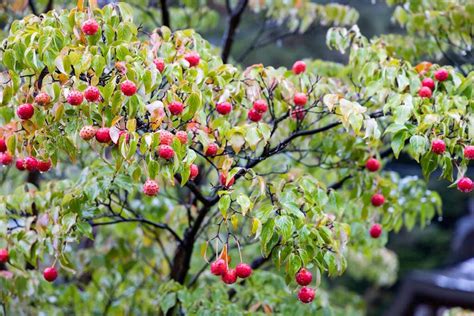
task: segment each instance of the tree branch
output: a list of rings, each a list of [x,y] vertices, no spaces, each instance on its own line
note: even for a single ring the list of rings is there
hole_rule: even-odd
[[[170,19],[169,9],[168,7],[167,0],[160,0],[161,6],[162,19],[162,23],[163,25],[168,27],[171,28]]]
[[[224,63],[227,62],[230,55],[234,40],[235,33],[240,23],[241,17],[247,6],[249,0],[239,0],[239,1],[235,8],[233,9],[230,8],[230,3],[228,3],[227,7],[230,12],[227,20],[228,22],[222,40],[222,51],[221,56]]]

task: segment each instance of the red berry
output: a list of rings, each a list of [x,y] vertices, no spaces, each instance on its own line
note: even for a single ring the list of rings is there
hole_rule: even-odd
[[[237,276],[244,279],[248,277],[252,274],[252,269],[249,264],[243,263],[241,263],[237,265],[235,269],[236,271]]]
[[[251,121],[256,122],[260,121],[262,118],[262,114],[263,113],[259,112],[253,108],[251,109],[250,109],[248,113],[248,117]]]
[[[429,78],[424,78],[421,83],[423,87],[427,87],[428,88],[432,91],[435,89],[435,83],[433,79]]]
[[[35,99],[35,103],[36,103],[41,106],[44,106],[50,103],[51,102],[51,98],[48,94],[44,92],[40,92],[40,93],[36,95]]]
[[[25,168],[31,172],[37,170],[38,164],[38,160],[34,157],[30,156],[24,159]]]
[[[442,68],[436,71],[435,71],[434,75],[436,79],[437,80],[442,82],[448,79],[449,75],[448,71],[445,69]]]
[[[118,144],[121,138],[123,137],[125,138],[125,142],[128,143],[129,143],[130,135],[127,131],[123,130],[120,130],[118,134],[117,142],[115,142],[112,140],[114,143],[114,144]]]
[[[110,133],[110,129],[106,127],[102,127],[97,130],[95,136],[96,140],[100,143],[110,143],[111,139]]]
[[[472,180],[471,179],[467,177],[463,177],[458,181],[457,186],[458,190],[462,192],[467,193],[471,192],[474,188],[474,184]]]
[[[296,281],[299,285],[304,286],[305,286],[311,283],[312,279],[312,275],[311,272],[304,268],[301,268],[297,274],[295,276]]]
[[[0,153],[2,153],[6,151],[7,149],[7,147],[6,142],[4,138],[0,138]]]
[[[83,94],[79,91],[74,90],[70,92],[67,97],[67,102],[72,105],[75,106],[82,104],[83,100]]]
[[[187,132],[183,131],[178,131],[177,133],[176,131],[176,136],[181,143],[182,144],[187,144],[188,142],[188,136]]]
[[[421,87],[421,88],[418,93],[420,97],[425,98],[431,98],[432,94],[432,93],[431,89],[425,86]]]
[[[144,185],[143,186],[143,193],[146,195],[150,196],[154,196],[158,194],[160,189],[158,183],[154,180],[148,179],[150,180],[145,181]]]
[[[34,114],[34,108],[32,104],[26,103],[27,104],[23,104],[18,107],[17,112],[18,117],[23,120],[29,120]]]
[[[222,275],[224,275],[227,271],[228,270],[227,265],[224,259],[219,259],[211,263],[210,268],[212,274],[217,276]]]
[[[446,145],[444,141],[440,139],[436,139],[432,141],[431,147],[431,151],[438,155],[444,153],[446,149]]]
[[[304,107],[300,106],[295,106],[290,112],[292,118],[298,120],[303,120],[305,115],[305,111]]]
[[[216,108],[217,112],[222,115],[226,115],[232,111],[232,107],[231,103],[227,102],[217,103]]]
[[[302,73],[305,72],[306,68],[306,65],[304,61],[298,60],[293,64],[292,69],[293,73],[297,75]]]
[[[8,261],[9,257],[9,253],[7,249],[0,249],[0,263],[6,263]]]
[[[260,113],[264,113],[268,110],[268,106],[265,100],[259,99],[261,100],[258,100],[254,101],[253,105],[253,109],[258,112]]]
[[[307,102],[307,97],[305,93],[296,93],[294,96],[293,100],[295,105],[298,106],[304,106]]]
[[[377,159],[373,158],[369,158],[366,163],[366,167],[369,171],[374,172],[380,169],[380,163]]]
[[[376,207],[383,205],[385,201],[385,199],[383,195],[379,193],[372,195],[371,201],[372,205]]]
[[[184,108],[183,104],[179,102],[175,101],[169,104],[168,107],[169,110],[172,115],[178,115],[182,113]]]
[[[166,145],[160,145],[159,148],[158,153],[161,158],[168,160],[172,159],[174,156],[174,151],[170,146]]]
[[[89,140],[95,137],[96,133],[96,128],[92,126],[86,126],[82,127],[79,134],[82,139],[85,140]]]
[[[55,281],[58,275],[57,269],[53,267],[49,267],[45,269],[43,273],[44,279],[49,282],[51,282]]]
[[[190,169],[190,175],[189,179],[192,180],[193,180],[197,177],[199,173],[199,169],[197,165],[193,164],[191,164]]]
[[[100,97],[101,97],[100,92],[98,88],[93,86],[89,86],[84,92],[84,96],[88,102],[95,102],[99,101]]]
[[[22,158],[18,159],[17,159],[15,164],[17,169],[21,171],[24,171],[26,168],[25,159],[20,159]]]
[[[315,297],[315,293],[314,289],[307,287],[303,287],[299,290],[298,294],[298,298],[301,302],[306,304],[309,303],[313,301]]]
[[[13,159],[12,155],[10,153],[6,152],[2,153],[0,153],[0,163],[3,165],[10,165],[12,163]]]
[[[122,82],[121,87],[120,87],[123,94],[127,96],[132,96],[136,93],[137,89],[136,84],[129,80],[124,80],[126,81]]]
[[[213,143],[209,143],[205,153],[207,157],[208,156],[212,157],[215,156],[217,154],[218,148],[217,144]]]
[[[39,160],[37,164],[37,169],[41,172],[46,172],[50,170],[52,164],[50,159],[45,161]]]
[[[382,233],[382,226],[379,224],[373,224],[371,227],[369,232],[371,237],[374,238],[379,238]]]
[[[469,160],[470,160],[474,159],[474,146],[469,145],[464,148],[464,157]]]
[[[161,73],[163,72],[165,65],[165,64],[162,58],[155,58],[153,62],[156,67],[157,70]]]
[[[232,284],[236,282],[237,278],[237,274],[235,269],[229,269],[224,273],[222,275],[222,281],[227,284]]]
[[[99,28],[99,24],[93,19],[88,19],[82,24],[82,28],[81,28],[84,34],[91,36],[96,34]]]
[[[220,173],[219,177],[220,181],[220,183],[223,187],[228,188],[232,187],[235,181],[235,180],[233,176],[230,180],[227,180],[227,176],[223,173]]]
[[[171,145],[171,144],[173,140],[173,134],[170,132],[166,130],[161,130],[159,131],[160,141],[160,145]]]
[[[191,68],[192,67],[196,66],[199,64],[200,60],[200,55],[196,52],[189,52],[191,53],[187,53],[184,58],[189,62]]]

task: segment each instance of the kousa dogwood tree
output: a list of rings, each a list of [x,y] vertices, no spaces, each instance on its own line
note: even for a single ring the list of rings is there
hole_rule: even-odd
[[[392,255],[385,247],[389,232],[426,224],[441,210],[440,196],[426,188],[426,180],[436,168],[458,190],[468,193],[474,189],[473,181],[465,176],[470,159],[474,159],[473,84],[473,76],[462,69],[425,62],[415,65],[404,59],[382,38],[366,39],[355,26],[331,28],[326,39],[329,46],[350,56],[347,65],[297,60],[290,69],[259,65],[244,68],[222,61],[217,50],[192,29],[172,31],[166,25],[144,34],[132,19],[135,9],[124,3],[87,7],[80,1],[76,8],[15,20],[1,46],[2,72],[0,90],[0,162],[3,166],[0,205],[0,292],[4,313],[25,314],[139,314],[236,315],[250,313],[311,314],[334,310],[348,313],[348,305],[332,301],[328,281],[346,272],[377,279],[378,272],[396,269]],[[404,177],[383,169],[386,162],[406,153],[419,163],[426,178]]]

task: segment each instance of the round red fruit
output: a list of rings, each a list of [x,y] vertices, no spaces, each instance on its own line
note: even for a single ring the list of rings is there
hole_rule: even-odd
[[[199,169],[197,165],[195,164],[191,164],[190,169],[190,175],[189,179],[192,180],[193,180],[197,177],[199,173]]]
[[[472,180],[471,179],[467,177],[463,177],[458,181],[457,186],[458,190],[462,192],[467,193],[471,192],[474,188],[474,184]]]
[[[431,98],[432,94],[432,90],[429,88],[425,86],[421,87],[421,88],[418,93],[421,98]]]
[[[442,82],[448,79],[449,75],[448,71],[445,69],[442,68],[435,71],[434,75],[436,79],[437,80]]]
[[[311,283],[312,279],[312,275],[310,271],[304,268],[301,268],[295,276],[295,279],[298,284],[302,286],[305,286]]]
[[[224,275],[227,271],[228,270],[227,265],[224,259],[219,259],[211,263],[210,268],[212,274],[217,276],[222,275]]]
[[[306,68],[306,66],[305,62],[299,60],[295,62],[292,67],[292,70],[294,74],[298,75],[305,72]]]
[[[17,109],[17,114],[20,119],[25,120],[29,120],[34,114],[34,108],[32,104],[27,103],[20,105]]]
[[[232,111],[232,107],[231,103],[227,102],[221,102],[216,105],[216,109],[218,113],[222,115],[226,115],[230,113]]]
[[[155,58],[153,62],[157,70],[161,73],[163,72],[165,65],[164,60],[161,58]]]
[[[132,96],[136,93],[137,89],[136,84],[129,80],[125,80],[121,85],[120,87],[122,92],[125,96]]]
[[[367,160],[366,165],[367,170],[372,171],[370,172],[375,172],[379,170],[381,165],[379,161],[378,160],[374,158],[371,158]]]
[[[95,137],[97,131],[95,127],[91,126],[83,126],[81,129],[79,134],[82,139],[85,140],[89,140]]]
[[[95,102],[99,101],[100,97],[101,97],[100,92],[98,88],[93,86],[89,86],[84,92],[84,96],[87,101],[90,102]]]
[[[173,134],[170,132],[166,130],[161,130],[159,131],[160,141],[160,145],[171,145],[171,144],[173,140]]]
[[[6,263],[8,261],[9,257],[9,253],[7,249],[0,249],[0,263]]]
[[[168,160],[172,159],[174,156],[174,151],[170,146],[166,145],[160,145],[159,148],[158,153],[161,158]]]
[[[235,269],[229,269],[223,274],[222,275],[222,281],[226,284],[232,284],[236,282],[237,278],[237,274]]]
[[[184,109],[183,103],[175,101],[169,104],[168,107],[169,110],[172,115],[178,115],[182,113]]]
[[[95,136],[96,140],[100,143],[110,143],[111,139],[110,133],[110,129],[106,127],[101,127],[103,128],[100,128],[96,131]]]
[[[259,122],[262,118],[262,114],[263,113],[259,112],[253,108],[249,110],[248,115],[249,120],[253,121],[254,122]]]
[[[187,60],[191,68],[192,67],[196,66],[199,64],[200,60],[200,55],[196,52],[189,52],[191,53],[187,53],[184,58]]]
[[[228,188],[232,187],[235,181],[234,177],[233,177],[229,180],[227,180],[227,176],[223,173],[220,173],[219,180],[220,178],[220,183],[223,187]]]
[[[75,106],[82,104],[83,100],[83,94],[79,91],[74,90],[70,92],[67,97],[67,102],[72,105]]]
[[[314,300],[315,296],[315,292],[314,289],[307,287],[303,287],[299,290],[298,295],[298,299],[303,303],[308,304],[306,303],[310,303]]]
[[[31,172],[37,170],[38,166],[38,160],[34,157],[30,156],[24,159],[25,168],[29,171]]]
[[[144,185],[143,186],[143,193],[146,195],[150,196],[154,196],[158,194],[160,189],[158,183],[154,180],[148,179],[150,180],[145,181]]]
[[[7,147],[6,142],[4,138],[0,138],[0,153],[2,153],[6,151],[7,149]]]
[[[372,196],[371,201],[372,205],[376,207],[383,205],[385,201],[385,199],[383,195],[379,193],[377,193]]]
[[[268,110],[268,106],[265,100],[260,99],[255,101],[254,101],[253,105],[253,109],[258,112],[260,113],[264,113]]]
[[[83,23],[81,28],[84,34],[88,35],[89,36],[95,35],[98,31],[99,27],[99,25],[96,20],[92,19],[88,19]]]
[[[217,154],[218,148],[217,144],[213,143],[210,143],[207,148],[205,153],[207,157],[208,156],[212,157],[215,156]]]
[[[21,159],[17,159],[15,164],[16,168],[20,171],[24,171],[26,169],[25,160],[20,158]]]
[[[464,157],[469,160],[473,160],[474,158],[474,146],[470,145],[469,145],[464,148]]]
[[[431,147],[431,151],[439,155],[444,153],[446,149],[446,145],[444,141],[440,139],[436,139],[432,141]]]
[[[428,88],[432,91],[435,89],[435,83],[433,79],[429,78],[424,78],[421,83],[423,87],[427,87]]]
[[[237,265],[235,269],[238,277],[244,279],[248,277],[252,274],[252,269],[249,264],[243,263],[241,263]]]
[[[11,154],[7,152],[3,152],[5,153],[0,153],[0,162],[1,164],[6,166],[11,164],[13,160],[13,158]]]
[[[55,267],[49,267],[45,269],[43,273],[44,279],[49,282],[51,282],[55,281],[58,275],[58,273]]]
[[[290,112],[292,118],[298,120],[303,120],[305,115],[305,111],[304,107],[300,106],[295,106]]]
[[[293,100],[295,105],[298,106],[304,106],[307,102],[307,97],[305,93],[302,93],[300,92],[295,94]]]
[[[187,132],[183,131],[178,131],[177,133],[176,131],[176,136],[181,143],[182,144],[187,144],[188,142],[188,136]]]
[[[51,102],[51,98],[48,94],[44,92],[41,92],[37,94],[35,98],[35,103],[41,106],[43,106],[47,105]]]
[[[39,160],[37,164],[37,169],[41,172],[46,172],[50,170],[51,166],[52,165],[51,160],[47,160],[43,161],[44,160]]]
[[[374,238],[379,238],[382,233],[382,227],[381,225],[377,223],[372,225],[369,232],[371,237]]]

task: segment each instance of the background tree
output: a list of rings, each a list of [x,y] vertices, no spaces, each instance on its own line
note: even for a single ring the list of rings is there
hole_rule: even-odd
[[[472,181],[463,179],[472,150],[472,78],[452,68],[426,64],[415,67],[399,58],[383,37],[367,40],[356,28],[332,28],[327,37],[329,46],[350,55],[348,65],[319,62],[297,63],[292,70],[255,65],[242,70],[215,57],[220,52],[191,30],[171,32],[166,26],[151,32],[132,23],[133,8],[123,3],[89,10],[80,3],[73,11],[50,12],[39,18],[31,15],[12,23],[9,36],[2,45],[2,62],[7,70],[2,77],[1,137],[6,141],[0,161],[9,166],[11,155],[18,159],[16,167],[30,171],[25,185],[25,173],[5,168],[1,200],[2,240],[9,256],[1,281],[4,311],[31,313],[42,311],[82,314],[116,312],[142,313],[163,312],[240,314],[245,312],[310,313],[329,309],[346,313],[359,311],[357,296],[341,301],[326,276],[340,275],[352,263],[347,271],[382,284],[392,282],[396,261],[384,247],[387,231],[427,224],[441,207],[437,194],[426,189],[425,182],[414,178],[399,178],[396,173],[380,171],[380,162],[405,151],[420,163],[426,177],[440,166],[443,176],[464,191],[472,191]],[[250,277],[230,288],[208,273],[208,261],[218,260],[217,255],[233,268],[242,260],[256,270]],[[295,274],[303,267],[313,272],[312,288],[317,288],[315,303],[295,308]],[[244,5],[257,12],[259,2],[228,2],[229,18],[222,53],[226,59],[231,53],[233,21]],[[301,1],[291,10],[285,6],[264,8],[265,16],[278,21],[280,14],[311,12],[313,4]],[[37,271],[47,267],[59,269],[59,279],[52,285],[46,283]],[[337,21],[329,12],[353,12],[345,6],[314,6],[330,10],[321,14],[319,21]],[[192,3],[168,14],[168,24],[179,29],[179,10],[196,13]],[[294,20],[289,16],[277,25],[295,32]],[[54,271],[49,270],[44,277],[53,281]],[[231,272],[222,278],[228,282],[234,281]],[[92,296],[102,303],[87,305]],[[296,33],[307,30],[299,22]],[[316,18],[303,25],[312,25]]]

